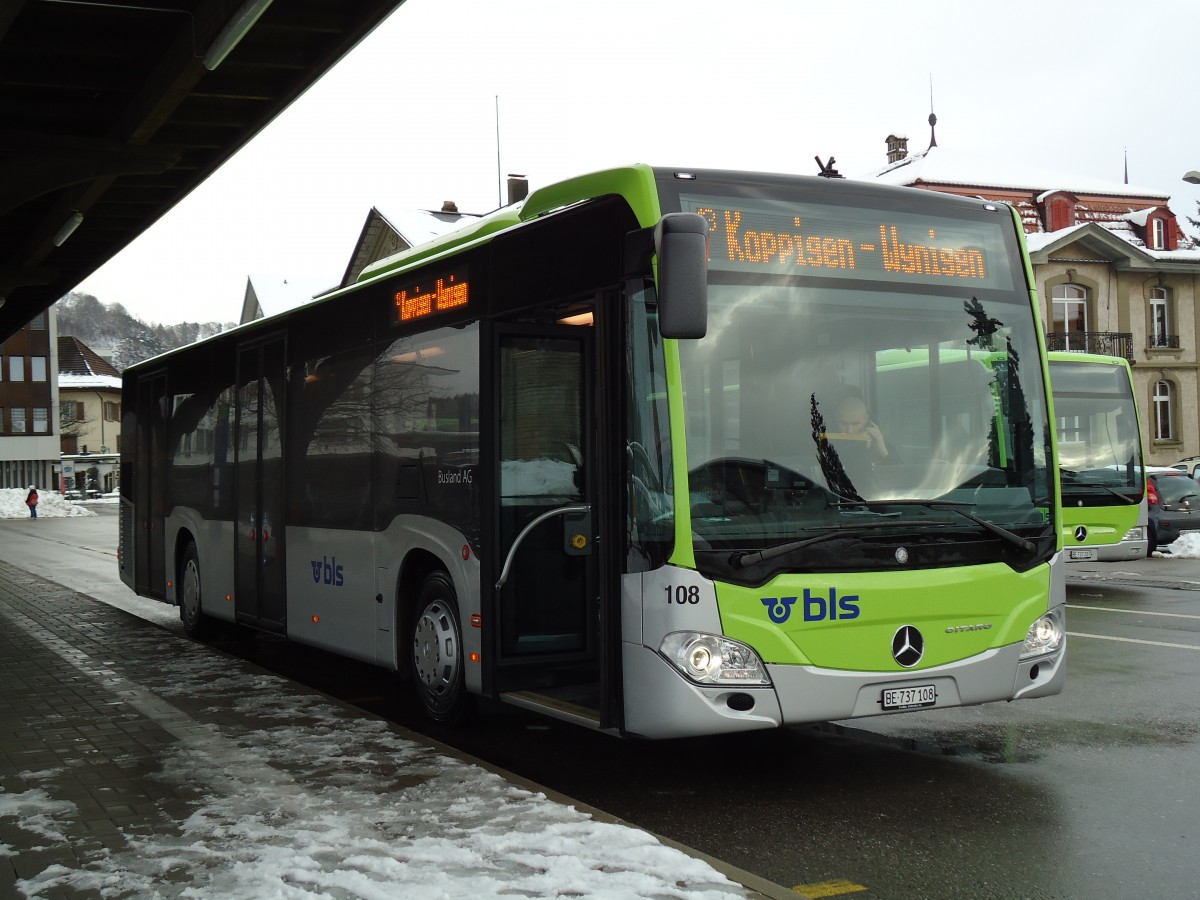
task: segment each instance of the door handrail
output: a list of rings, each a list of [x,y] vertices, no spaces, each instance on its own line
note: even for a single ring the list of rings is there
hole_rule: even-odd
[[[517,549],[531,530],[543,522],[555,516],[576,513],[587,513],[591,511],[591,504],[584,504],[580,505],[571,505],[549,510],[536,517],[524,527],[515,539],[509,551],[500,575],[495,587],[495,591],[500,591],[506,582],[508,577],[510,568]]]

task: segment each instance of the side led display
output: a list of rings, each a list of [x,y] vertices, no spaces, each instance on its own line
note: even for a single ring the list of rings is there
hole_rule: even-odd
[[[395,292],[393,298],[393,325],[417,320],[468,305],[470,298],[470,284],[466,269],[430,277],[410,284]]]

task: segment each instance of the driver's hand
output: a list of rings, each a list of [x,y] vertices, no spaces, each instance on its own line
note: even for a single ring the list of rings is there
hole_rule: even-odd
[[[879,451],[880,455],[887,456],[888,452],[882,433],[877,425],[870,421],[864,428],[864,432],[867,437],[868,446]]]

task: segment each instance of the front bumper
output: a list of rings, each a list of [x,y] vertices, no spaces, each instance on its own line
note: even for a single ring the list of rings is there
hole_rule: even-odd
[[[935,685],[938,701],[926,710],[1053,695],[1062,692],[1065,680],[1066,643],[1055,652],[1021,661],[1021,644],[999,648],[956,663],[913,672],[892,673],[841,671],[811,667],[767,664],[772,683],[771,687],[703,686],[690,682],[656,652],[641,645],[624,644],[625,703],[624,731],[650,738],[672,738],[725,733],[888,714],[881,707],[883,690],[912,685]]]

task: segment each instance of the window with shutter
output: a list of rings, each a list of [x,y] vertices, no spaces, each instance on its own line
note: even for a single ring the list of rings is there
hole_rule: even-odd
[[[1054,200],[1051,206],[1051,224],[1050,231],[1056,231],[1068,227],[1070,223],[1070,212],[1068,203],[1064,200]]]
[[[1160,217],[1156,217],[1150,221],[1149,226],[1150,245],[1151,249],[1161,250],[1166,249],[1166,221]]]

